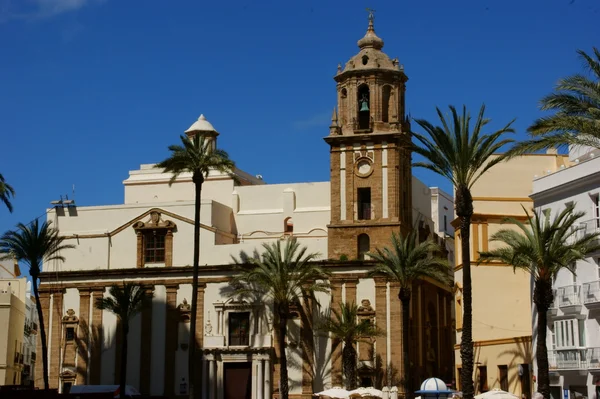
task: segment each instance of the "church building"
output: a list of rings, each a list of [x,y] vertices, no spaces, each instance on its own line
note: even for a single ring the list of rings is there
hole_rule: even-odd
[[[228,296],[233,273],[232,256],[261,250],[261,244],[294,237],[311,252],[319,252],[319,263],[331,273],[329,293],[318,293],[311,320],[290,319],[286,347],[291,398],[310,398],[313,393],[343,384],[341,347],[312,329],[321,313],[344,302],[359,304],[359,317],[375,324],[385,334],[357,344],[360,385],[369,387],[400,386],[403,373],[401,304],[398,298],[399,285],[382,277],[367,277],[374,265],[367,253],[389,245],[392,234],[418,229],[421,241],[429,236],[439,241],[453,262],[452,221],[454,217],[452,197],[417,180],[411,173],[410,125],[405,109],[406,74],[398,59],[390,59],[382,50],[384,41],[376,35],[371,15],[366,35],[358,41],[359,50],[335,75],[337,103],[322,151],[330,150],[330,182],[270,184],[237,168],[231,176],[211,170],[203,185],[201,205],[200,268],[196,330],[201,378],[196,381],[204,399],[269,399],[278,396],[279,366],[275,348],[272,304],[267,301],[248,302]],[[129,333],[127,382],[142,393],[175,398],[186,394],[189,381],[187,368],[193,253],[194,185],[189,174],[181,174],[170,187],[171,174],[145,163],[124,181],[124,204],[80,207],[65,201],[48,210],[48,218],[74,248],[63,252],[66,261],[45,263],[41,278],[40,296],[48,342],[50,385],[65,393],[74,384],[118,384],[121,352],[120,327],[114,314],[95,308],[95,299],[108,296],[109,286],[132,281],[154,294],[152,304],[132,320]],[[426,377],[438,377],[450,382],[453,378],[453,286],[428,279],[414,286],[410,315],[411,323],[410,360],[414,388]],[[217,130],[203,115],[184,133],[218,138]],[[36,362],[36,386],[42,386],[42,361]]]

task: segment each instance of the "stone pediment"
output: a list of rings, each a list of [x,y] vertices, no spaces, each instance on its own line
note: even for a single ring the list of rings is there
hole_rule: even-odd
[[[136,230],[159,229],[164,229],[173,230],[176,228],[176,224],[170,220],[164,220],[160,211],[156,210],[152,210],[148,216],[146,216],[145,221],[139,219],[137,222],[133,223],[132,227]]]

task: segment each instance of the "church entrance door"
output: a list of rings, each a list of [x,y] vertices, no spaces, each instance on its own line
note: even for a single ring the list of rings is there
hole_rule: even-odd
[[[251,362],[226,362],[224,365],[224,399],[251,399],[252,386],[251,375]]]

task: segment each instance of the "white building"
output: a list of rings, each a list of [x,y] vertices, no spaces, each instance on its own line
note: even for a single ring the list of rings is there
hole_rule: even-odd
[[[397,61],[382,53],[383,41],[376,36],[371,19],[367,34],[359,42],[360,51],[336,74],[339,113],[335,110],[323,150],[331,154],[331,182],[269,184],[236,168],[237,182],[230,176],[211,171],[202,188],[200,250],[200,282],[198,294],[197,339],[202,375],[198,380],[204,399],[252,398],[265,399],[277,394],[279,369],[273,336],[272,305],[259,298],[251,303],[229,299],[232,256],[261,249],[261,244],[293,236],[311,252],[318,252],[321,265],[331,272],[331,293],[317,295],[321,311],[348,301],[360,304],[360,317],[369,319],[386,333],[371,343],[359,343],[359,374],[363,385],[397,385],[402,375],[401,310],[397,297],[399,286],[380,277],[367,276],[373,266],[365,253],[388,244],[392,233],[418,228],[422,239],[431,236],[446,244],[435,232],[451,232],[452,198],[439,190],[432,191],[411,175],[408,125],[404,110],[405,73]],[[74,249],[64,251],[65,262],[44,264],[40,296],[48,338],[50,385],[64,392],[73,384],[113,384],[119,381],[120,336],[115,315],[94,308],[94,300],[108,295],[109,286],[131,280],[154,292],[153,304],[132,321],[129,334],[127,382],[145,394],[173,397],[185,394],[188,385],[187,364],[193,244],[194,188],[190,175],[183,174],[169,187],[171,176],[146,163],[124,180],[124,204],[79,207],[72,203],[59,203],[47,215]],[[428,279],[414,289],[411,304],[412,330],[410,355],[416,387],[430,371],[450,382],[453,372],[451,286]],[[323,389],[343,384],[340,348],[333,348],[331,339],[315,335],[310,323],[305,325],[299,317],[290,321],[287,348],[291,398],[307,397]],[[202,115],[185,133],[215,137],[219,134]],[[41,385],[42,363],[38,355],[36,385]],[[312,323],[319,314],[314,307]]]
[[[577,262],[576,276],[567,270],[562,270],[554,282],[555,304],[549,312],[547,346],[549,350],[551,393],[553,399],[597,398],[600,392],[600,305],[600,253],[591,253],[585,261]],[[582,233],[594,232],[600,230],[600,210],[599,206],[600,186],[600,149],[579,148],[570,150],[570,160],[574,164],[554,173],[549,173],[534,180],[532,198],[537,211],[545,212],[549,210],[552,217],[564,209],[567,204],[575,203],[575,210],[585,212],[585,216],[581,223]],[[534,349],[537,329],[537,317],[534,313]],[[534,373],[538,366],[534,363]]]
[[[35,378],[34,374],[37,357],[36,349],[38,336],[38,317],[35,299],[32,289],[31,281],[27,281],[27,286],[25,300],[25,310],[24,333],[22,355],[23,353],[23,367],[21,381],[21,385],[33,385]]]

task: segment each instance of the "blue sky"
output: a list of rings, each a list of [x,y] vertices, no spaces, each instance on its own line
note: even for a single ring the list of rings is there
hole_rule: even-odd
[[[329,180],[329,148],[322,138],[327,135],[330,115],[336,99],[333,77],[338,63],[344,63],[358,51],[356,44],[367,28],[366,7],[376,8],[376,33],[385,40],[384,52],[399,59],[409,77],[406,106],[413,117],[435,120],[434,106],[467,105],[475,112],[484,101],[495,128],[515,117],[519,139],[526,128],[540,114],[536,106],[540,97],[549,92],[559,77],[581,71],[581,63],[574,51],[600,45],[600,3],[596,0],[333,1],[329,0],[276,1],[108,0],[0,0],[0,132],[2,139],[0,171],[16,191],[13,215],[0,206],[0,232],[43,214],[50,201],[75,190],[78,205],[114,204],[123,202],[122,180],[142,163],[158,162],[168,155],[167,148],[203,112],[221,133],[219,146],[228,151],[239,167],[272,183]],[[451,189],[448,183],[419,169],[414,172],[429,184]]]

